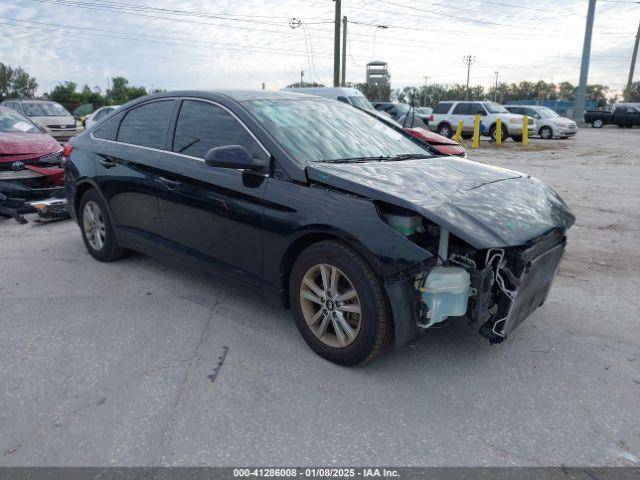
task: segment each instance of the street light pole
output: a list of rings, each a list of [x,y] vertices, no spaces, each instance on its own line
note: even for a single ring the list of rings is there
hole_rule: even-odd
[[[631,88],[633,81],[633,77],[634,73],[637,54],[640,41],[640,24],[639,22],[638,30],[636,36],[635,43],[632,56],[630,70],[626,89],[624,93],[624,97],[626,101],[630,101]]]
[[[578,87],[574,109],[574,120],[581,121],[583,118],[585,107],[586,88],[588,75],[592,34],[594,18],[596,0],[589,0],[583,47],[582,61],[581,64],[579,85]]]
[[[335,0],[334,42],[334,64],[333,87],[339,87],[340,77],[340,41],[341,19],[341,0]]]
[[[497,102],[497,98],[498,80],[498,71],[495,71],[495,81],[494,98],[494,102]]]
[[[343,87],[346,86],[346,62],[347,40],[347,16],[343,16],[343,30],[342,34],[343,38],[342,45],[342,69],[341,84]]]
[[[426,105],[427,93],[427,87],[428,81],[430,77],[428,76],[423,76],[424,82],[424,89],[423,102],[423,106],[428,106]]]
[[[471,55],[466,55],[463,57],[463,61],[467,64],[467,76],[466,89],[465,100],[469,101],[469,94],[470,68],[471,64],[475,62],[475,56]]]

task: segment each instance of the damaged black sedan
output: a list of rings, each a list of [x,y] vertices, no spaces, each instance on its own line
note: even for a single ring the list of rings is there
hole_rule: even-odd
[[[389,345],[405,346],[421,331],[449,319],[467,319],[492,343],[502,342],[513,329],[545,301],[565,248],[567,230],[575,218],[555,190],[524,174],[458,158],[440,156],[404,132],[339,102],[298,94],[279,92],[180,92],[161,93],[131,102],[72,140],[66,170],[66,194],[89,254],[101,261],[112,261],[134,250],[183,263],[187,262],[221,274],[223,279],[238,281],[292,308],[297,327],[309,346],[320,355],[338,364],[353,365],[373,359]]]

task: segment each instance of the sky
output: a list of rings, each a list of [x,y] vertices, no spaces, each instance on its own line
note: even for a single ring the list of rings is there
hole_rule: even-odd
[[[40,95],[65,80],[105,89],[111,76],[124,76],[134,85],[171,90],[179,89],[256,88],[278,89],[300,80],[300,71],[304,70],[304,80],[331,84],[333,76],[333,23],[335,2],[328,0],[3,0],[0,4],[0,62],[22,67],[37,79]],[[578,83],[588,0],[423,0],[342,0],[342,14],[348,16],[347,81],[364,82],[366,63],[374,59],[388,62],[393,88],[427,83],[466,83],[465,54],[476,57],[471,69],[471,84],[493,85],[496,71],[500,82],[537,81]],[[640,18],[640,3],[632,0],[597,0],[588,83],[602,83],[621,91],[627,81],[634,40]]]

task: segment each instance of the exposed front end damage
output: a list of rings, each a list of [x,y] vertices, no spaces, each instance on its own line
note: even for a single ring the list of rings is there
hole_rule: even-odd
[[[565,249],[566,238],[561,230],[555,229],[538,238],[533,239],[522,246],[477,250],[437,226],[431,225],[409,236],[414,241],[433,251],[435,259],[420,266],[418,272],[413,269],[388,280],[386,286],[396,324],[396,346],[406,345],[421,332],[453,319],[460,319],[479,326],[479,333],[493,344],[503,342],[513,330],[545,302]],[[412,328],[403,320],[408,317],[412,318]]]

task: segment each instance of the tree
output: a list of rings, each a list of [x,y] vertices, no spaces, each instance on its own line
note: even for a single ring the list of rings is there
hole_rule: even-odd
[[[0,101],[9,98],[34,98],[38,86],[37,81],[21,68],[13,68],[0,62]]]
[[[347,83],[347,87],[359,89],[370,101],[390,101],[391,97],[391,89],[389,85],[384,86],[380,85],[369,85],[366,83]]]
[[[295,82],[297,83],[290,84],[285,87],[286,88],[310,88],[325,87],[325,85],[321,83],[313,82]]]
[[[631,84],[631,85],[627,93],[628,93],[628,101],[633,102],[640,102],[640,81],[636,81]]]
[[[107,97],[111,104],[123,104],[141,96],[147,95],[147,91],[145,87],[130,86],[128,80],[123,77],[115,77],[111,79],[111,88],[107,89]]]

